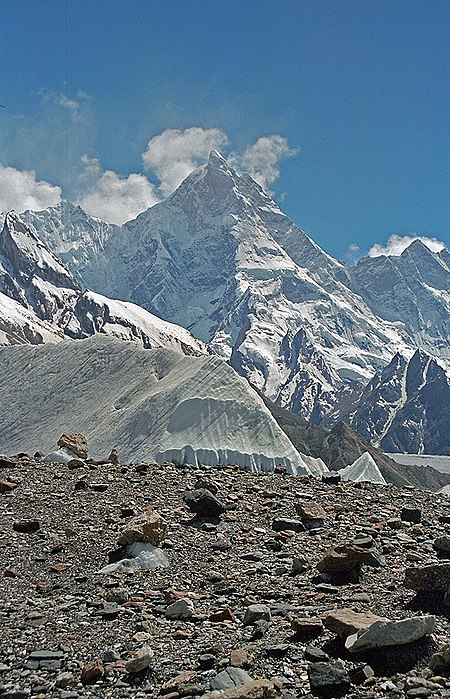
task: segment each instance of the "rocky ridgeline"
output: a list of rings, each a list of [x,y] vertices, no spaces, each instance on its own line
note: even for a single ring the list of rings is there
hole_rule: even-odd
[[[1,699],[102,697],[201,697],[205,699],[292,699],[303,696],[413,699],[447,697],[450,689],[450,497],[390,486],[336,482],[335,473],[325,478],[328,482],[279,474],[247,473],[230,467],[213,469],[152,463],[121,465],[116,449],[102,464],[88,459],[87,445],[81,435],[65,435],[58,442],[62,463],[44,461],[41,455],[0,456],[0,695]]]

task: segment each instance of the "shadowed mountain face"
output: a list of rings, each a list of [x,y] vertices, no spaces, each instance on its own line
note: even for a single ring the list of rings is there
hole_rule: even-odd
[[[387,452],[424,453],[450,455],[450,431],[449,427],[450,383],[445,372],[434,359],[421,350],[417,350],[409,361],[396,354],[388,366],[365,387],[351,414],[346,417],[352,426],[366,439]]]
[[[371,455],[386,481],[400,487],[407,485],[413,486],[417,488],[435,491],[439,490],[450,482],[450,475],[441,473],[432,467],[400,465],[388,457],[384,453],[367,442],[354,430],[344,422],[339,422],[331,431],[316,426],[285,409],[278,407],[267,399],[263,399],[280,426],[297,449],[303,453],[322,459],[331,470],[338,470],[346,467],[366,452]]]

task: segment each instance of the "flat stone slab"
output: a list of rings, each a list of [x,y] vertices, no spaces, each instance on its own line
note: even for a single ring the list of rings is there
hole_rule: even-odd
[[[360,652],[381,647],[396,646],[407,644],[417,640],[433,632],[435,625],[435,616],[428,615],[408,618],[397,621],[380,621],[373,624],[367,629],[354,634],[348,637],[345,643],[345,647],[351,652]]]
[[[324,620],[324,626],[331,631],[341,637],[345,638],[362,630],[368,628],[374,623],[380,621],[388,621],[387,619],[371,613],[372,612],[357,612],[349,608],[343,608],[331,612]]]

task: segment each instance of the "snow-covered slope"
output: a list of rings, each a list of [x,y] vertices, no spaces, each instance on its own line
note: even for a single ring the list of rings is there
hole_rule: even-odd
[[[63,339],[63,334],[51,324],[41,320],[32,310],[26,308],[17,301],[0,292],[0,345],[8,345],[29,343],[30,344],[40,344],[44,342],[56,342]]]
[[[370,482],[376,484],[386,485],[386,481],[380,471],[372,456],[367,452],[365,452],[351,464],[345,468],[340,470],[339,473],[343,481],[364,482]]]
[[[207,464],[239,464],[251,469],[271,470],[278,464],[285,465],[290,473],[309,474],[310,470],[265,407],[262,400],[234,370],[218,358],[210,356],[192,357],[168,349],[144,350],[138,343],[127,343],[101,334],[86,340],[34,346],[0,347],[0,380],[2,402],[9,410],[0,411],[0,453],[41,450],[49,452],[62,432],[81,432],[87,437],[92,456],[104,459],[113,446],[117,446],[124,461],[145,461],[155,457],[162,462],[167,459]],[[26,410],[17,396],[27,396]]]
[[[249,175],[236,173],[218,153],[213,150],[207,164],[193,172],[170,197],[121,227],[110,227],[105,234],[86,229],[82,243],[75,241],[75,226],[67,233],[74,246],[81,245],[86,253],[81,267],[67,260],[73,273],[86,280],[95,291],[134,302],[159,315],[191,330],[269,397],[303,415],[319,421],[349,382],[367,383],[375,371],[386,365],[396,351],[407,351],[410,342],[399,325],[377,318],[362,299],[350,288],[352,283],[346,266],[330,257],[288,219]],[[42,232],[46,227],[44,213],[28,218]],[[53,233],[45,239],[60,248]],[[98,251],[99,237],[102,248]]]
[[[446,248],[436,254],[419,240],[414,240],[400,256],[363,257],[350,272],[354,288],[379,317],[392,321],[401,320],[416,345],[434,354],[450,359],[450,256]]]
[[[85,213],[82,208],[62,200],[58,205],[42,211],[26,211],[20,215],[22,221],[28,226],[33,226],[40,240],[67,266],[83,288],[92,286],[89,274],[92,259],[103,260],[102,268],[105,269],[104,249],[106,241],[116,231],[117,226],[104,222]]]
[[[450,455],[450,426],[449,417],[450,395],[450,382],[443,368],[429,355],[422,350],[417,350],[409,360],[397,354],[386,368],[372,379],[364,389],[352,412],[347,418],[352,427],[358,431],[363,437],[386,452],[426,453]]]
[[[31,229],[14,213],[7,213],[0,237],[0,308],[2,315],[0,322],[0,344],[12,344],[26,342],[34,344],[64,337],[78,339],[97,333],[114,335],[123,339],[137,339],[146,347],[170,347],[188,354],[205,354],[207,350],[204,344],[195,338],[185,329],[160,319],[134,304],[113,300],[87,290],[83,292],[75,279],[57,257],[48,249]]]

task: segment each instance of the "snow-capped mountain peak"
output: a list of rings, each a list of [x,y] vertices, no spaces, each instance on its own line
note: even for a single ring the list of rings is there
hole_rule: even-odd
[[[212,151],[206,163],[192,172],[168,198],[122,226],[108,226],[86,216],[86,230],[76,229],[69,216],[62,227],[72,232],[57,240],[44,213],[28,217],[56,252],[63,238],[67,244],[61,255],[79,282],[100,294],[133,302],[166,320],[188,328],[272,400],[318,422],[357,386],[363,387],[379,371],[388,365],[393,355],[410,356],[418,345],[445,358],[448,348],[450,298],[441,280],[447,264],[446,254],[431,253],[419,243],[396,258],[364,258],[353,269],[328,255],[282,212],[278,206],[248,174],[241,174],[216,151]]]

